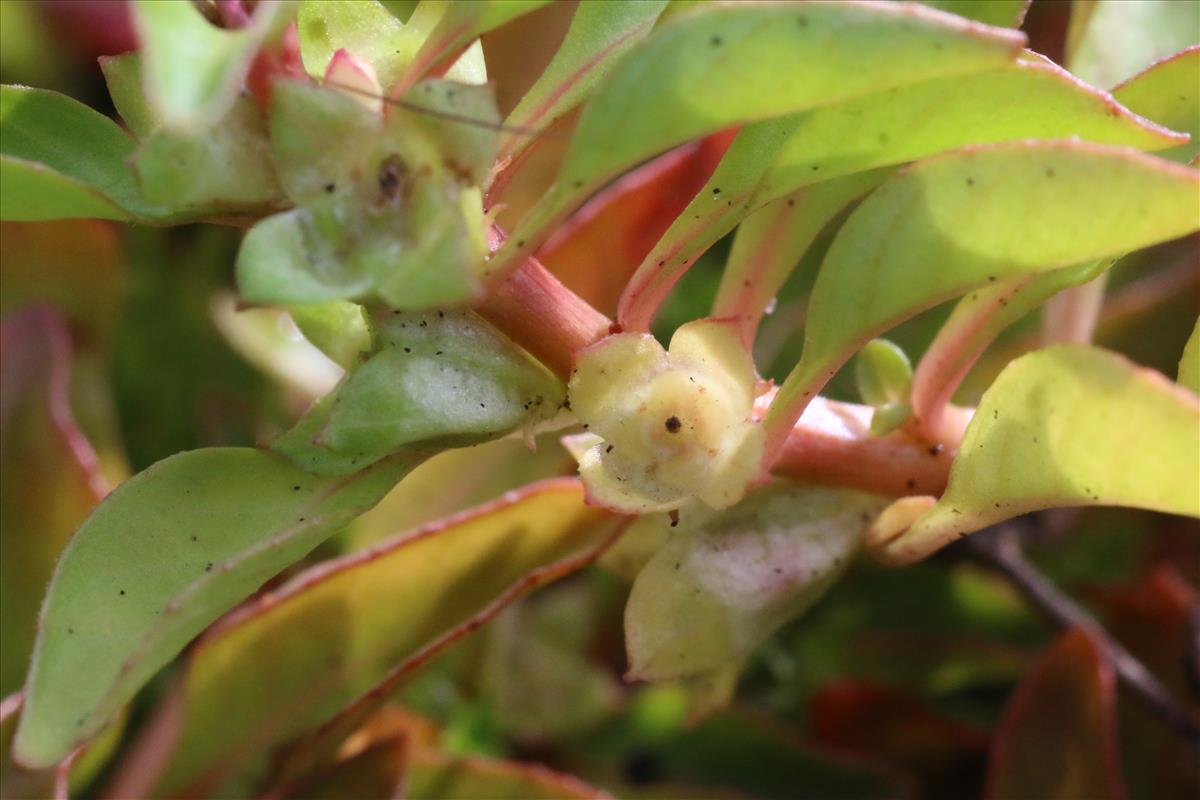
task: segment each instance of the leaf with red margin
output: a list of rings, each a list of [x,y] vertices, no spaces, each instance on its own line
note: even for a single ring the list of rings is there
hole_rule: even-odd
[[[1200,398],[1155,371],[1140,367],[1111,352],[1082,346],[1061,346],[1033,352],[1010,363],[984,396],[969,425],[951,469],[947,490],[936,503],[932,497],[908,498],[911,515],[893,503],[868,534],[867,545],[889,563],[910,563],[963,536],[1024,513],[1062,506],[1118,505],[1200,518],[1200,464],[1194,443],[1200,438]]]
[[[457,800],[611,800],[611,795],[588,785],[573,776],[555,772],[539,765],[471,756],[453,756],[422,750],[413,754],[409,763],[407,797],[413,800],[441,800],[448,797]]]
[[[343,800],[347,798],[377,798],[410,797],[404,792],[407,761],[407,745],[403,735],[371,743],[355,754],[328,767],[290,791],[279,794],[272,793],[270,797],[291,800],[318,800],[323,797],[329,800]]]
[[[714,134],[665,154],[631,172],[600,192],[552,236],[538,252],[538,257],[549,270],[597,309],[611,316],[616,313],[618,299],[633,272],[704,184],[731,143],[736,131],[730,130]]]
[[[3,610],[0,645],[0,693],[7,694],[20,689],[36,635],[38,610],[58,556],[77,527],[109,489],[99,472],[96,454],[72,417],[68,396],[71,374],[71,341],[64,320],[51,308],[37,305],[0,322],[0,470],[5,478],[0,483],[0,538],[5,556],[0,561],[0,606]]]
[[[808,700],[807,713],[810,732],[816,742],[839,752],[883,760],[903,768],[921,782],[924,796],[950,796],[945,784],[961,786],[962,769],[981,760],[988,744],[985,732],[937,712],[913,694],[881,684],[852,678],[832,681],[821,688]],[[933,791],[935,786],[941,786],[942,792]]]
[[[1135,583],[1127,586],[1099,588],[1089,594],[1094,598],[1107,630],[1165,684],[1173,699],[1195,719],[1200,719],[1195,681],[1189,670],[1195,671],[1194,616],[1200,607],[1200,595],[1174,564],[1160,562]],[[1121,713],[1121,749],[1124,774],[1132,797],[1183,797],[1200,795],[1200,768],[1192,742],[1164,725],[1160,718],[1139,704],[1130,703]],[[1193,547],[1180,553],[1186,565],[1200,563]],[[1190,544],[1195,541],[1187,530],[1180,532]]]
[[[1034,797],[1043,800],[1068,800],[1075,797],[1091,800],[1122,800],[1125,796],[1117,750],[1115,674],[1097,641],[1084,629],[1074,629],[1062,635],[1032,668],[1011,698],[992,741],[985,796],[989,800],[1015,800]]]
[[[13,693],[0,701],[0,796],[11,798],[52,797],[56,800],[67,797],[67,768],[61,765],[35,770],[24,768],[14,763],[11,757],[11,747],[19,717],[23,698],[20,693]]]
[[[218,794],[247,789],[268,766],[262,756],[345,710],[329,724],[319,744],[341,744],[337,731],[353,731],[410,672],[434,654],[476,628],[525,592],[590,563],[622,529],[625,521],[584,505],[578,480],[560,479],[541,482],[494,502],[394,538],[378,546],[311,569],[227,618],[196,647],[183,682],[183,718],[170,767],[159,783],[160,793]],[[296,768],[289,775],[303,774],[308,769]]]

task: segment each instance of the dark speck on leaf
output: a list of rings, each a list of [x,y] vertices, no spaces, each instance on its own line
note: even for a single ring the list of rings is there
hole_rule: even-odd
[[[714,187],[712,190],[712,194],[715,196],[720,194],[722,190],[718,187]]]
[[[606,448],[605,452],[607,453],[611,453],[613,451],[614,447],[614,446],[610,444]]]
[[[807,27],[809,23],[808,18],[804,15],[800,15],[797,20],[798,27],[803,28]]]
[[[673,434],[678,433],[682,426],[680,419],[676,416],[670,416],[665,422],[665,427],[668,432]]]
[[[122,589],[118,591],[120,596],[124,596],[126,594],[125,590]]]
[[[400,196],[402,189],[402,185],[407,174],[407,170],[403,162],[398,155],[394,154],[384,159],[380,166],[377,180],[380,192],[383,198],[389,201],[394,200]]]
[[[410,347],[404,347],[403,349],[405,353],[410,353],[412,352]]]
[[[969,186],[974,186],[975,182],[974,178],[970,177],[966,178],[966,185]]]
[[[440,356],[441,354],[442,356],[444,351],[439,350],[435,352],[435,355]]]
[[[1051,178],[1055,177],[1056,174],[1054,169],[1051,167],[1047,167],[1045,171],[1046,177]]]
[[[328,193],[333,193],[336,189],[336,184],[331,182],[324,185],[324,191]]]
[[[911,478],[906,481],[906,485],[908,489],[915,489],[917,484],[916,480]]]
[[[516,247],[520,248],[524,246],[526,242],[524,241],[526,240],[518,240],[516,243]]]
[[[205,572],[211,572],[214,566],[212,562],[208,562],[205,567]]]
[[[938,443],[933,445],[928,448],[928,453],[932,456],[936,456],[942,453],[944,448],[942,444]]]
[[[301,489],[300,485],[294,485],[293,487],[293,491],[298,491]]]
[[[717,35],[713,35],[710,40],[711,45],[715,47],[720,46],[723,42],[722,36]]]

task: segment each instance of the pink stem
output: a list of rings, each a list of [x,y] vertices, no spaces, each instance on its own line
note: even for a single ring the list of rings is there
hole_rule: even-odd
[[[559,281],[532,257],[527,259],[488,295],[487,299],[476,309],[482,316],[537,358],[564,380],[573,368],[574,353],[610,333],[611,321]],[[503,242],[504,233],[494,226],[489,233],[489,245],[494,251]]]

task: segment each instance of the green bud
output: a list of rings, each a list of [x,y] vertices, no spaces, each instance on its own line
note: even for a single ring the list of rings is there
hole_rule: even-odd
[[[907,420],[911,413],[911,407],[909,403],[887,403],[875,408],[870,427],[870,433],[875,436],[882,436],[887,434],[899,427]]]
[[[913,372],[911,363],[903,350],[893,343],[884,339],[874,339],[865,346],[857,357],[855,373],[858,392],[865,403],[877,407],[886,405],[907,403],[911,390]]]

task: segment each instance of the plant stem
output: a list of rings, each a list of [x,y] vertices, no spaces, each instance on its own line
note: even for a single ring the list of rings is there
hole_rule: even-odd
[[[529,258],[493,290],[477,310],[482,316],[565,380],[573,367],[574,353],[610,333],[611,320],[562,284],[535,259]],[[498,236],[492,246],[498,246]]]
[[[1042,613],[1061,626],[1086,628],[1095,635],[1112,663],[1120,681],[1151,711],[1162,719],[1172,730],[1192,740],[1200,741],[1200,723],[1173,699],[1170,693],[1138,659],[1110,636],[1095,618],[1072,598],[1056,586],[1024,556],[1017,528],[1011,525],[1002,525],[973,535],[961,544],[978,559],[1002,574]]]

